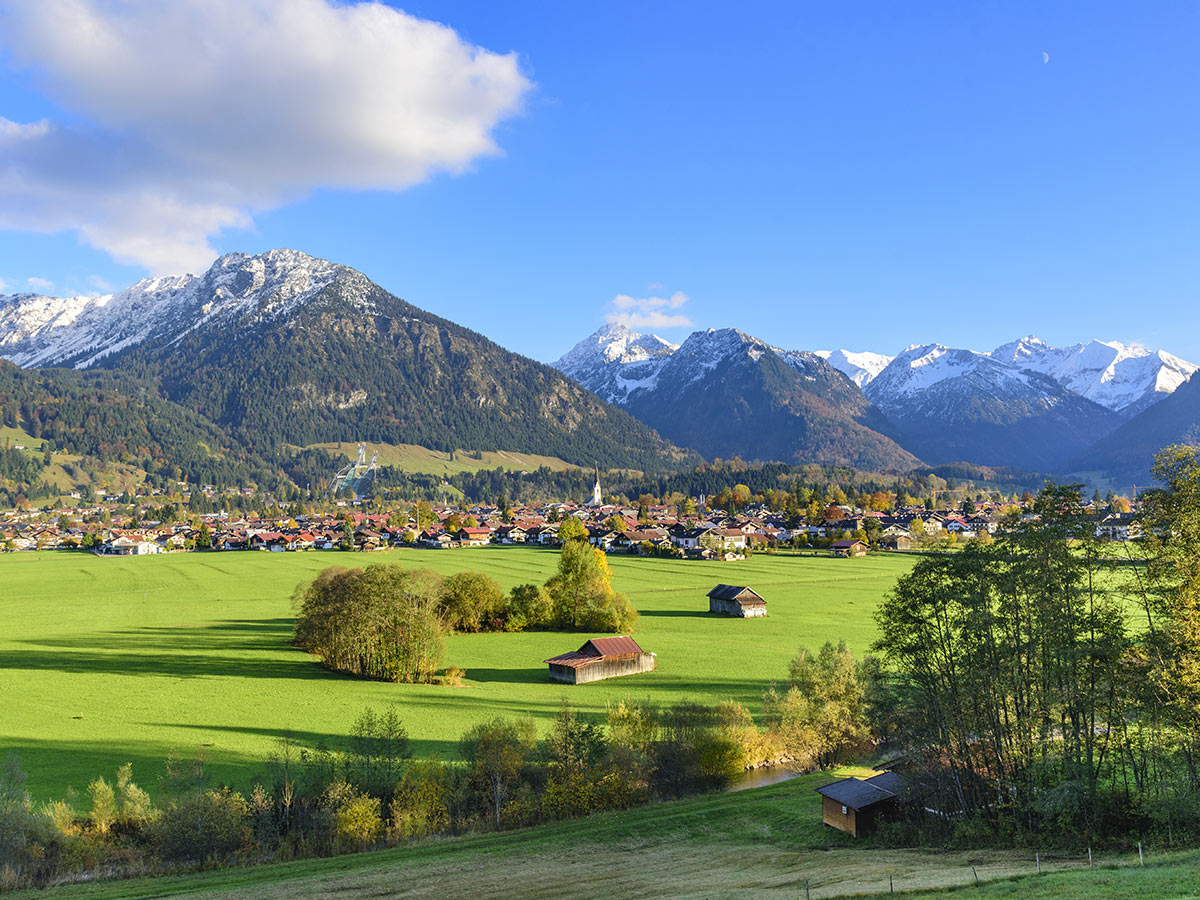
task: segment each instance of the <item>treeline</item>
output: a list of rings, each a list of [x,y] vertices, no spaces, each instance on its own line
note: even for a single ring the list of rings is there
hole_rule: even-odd
[[[431,570],[382,563],[357,570],[336,566],[325,569],[312,581],[299,585],[291,598],[296,611],[295,644],[319,657],[330,668],[366,677],[401,683],[431,683],[437,680],[444,657],[445,632],[514,631],[549,629],[606,633],[632,631],[639,615],[624,595],[614,590],[605,555],[583,541],[569,541],[562,547],[558,568],[545,585],[521,584],[506,594],[494,578],[479,572],[462,572],[444,578]]]
[[[683,498],[708,497],[710,508],[739,509],[759,501],[780,512],[804,512],[809,503],[855,503],[871,509],[867,498],[889,495],[892,502],[920,503],[929,498],[953,494],[959,500],[997,495],[1015,497],[1037,490],[1044,480],[1039,476],[961,464],[896,475],[883,475],[844,467],[716,460],[684,472],[652,477],[610,471],[601,477],[606,496],[636,504],[640,498],[676,505]],[[447,494],[447,484],[461,493],[466,503],[495,504],[505,499],[515,503],[533,503],[557,500],[582,501],[590,496],[595,474],[587,469],[553,470],[545,466],[529,471],[512,471],[499,467],[443,476],[407,473],[390,466],[380,467],[370,491],[379,499],[440,500]],[[318,484],[348,460],[345,456],[307,450],[284,462],[284,467],[299,484]]]
[[[1034,833],[1046,838],[1086,835],[1102,838],[1132,833],[1200,836],[1200,462],[1195,448],[1175,447],[1160,454],[1154,473],[1166,487],[1144,497],[1147,566],[1113,570],[1105,563],[1076,486],[1048,486],[1037,496],[1030,515],[1012,520],[991,545],[973,543],[956,555],[923,558],[894,588],[876,614],[881,634],[875,646],[894,674],[889,704],[891,740],[910,754],[931,795],[924,803],[945,813],[924,824],[969,833],[974,829],[1008,837]]]
[[[412,760],[407,732],[394,708],[378,714],[369,709],[358,717],[347,739],[335,747],[300,748],[285,739],[248,794],[211,782],[200,759],[171,758],[159,783],[157,803],[134,782],[130,766],[121,767],[113,781],[95,778],[81,803],[75,798],[35,805],[25,789],[25,778],[14,756],[0,770],[0,889],[50,885],[59,879],[175,871],[182,865],[244,864],[348,852],[393,845],[419,837],[528,826],[724,788],[746,768],[754,748],[746,743],[750,713],[736,702],[708,705],[685,701],[664,707],[633,701],[617,702],[600,721],[584,720],[565,701],[547,734],[539,739],[532,720],[496,718],[471,728],[459,740],[460,761]]]

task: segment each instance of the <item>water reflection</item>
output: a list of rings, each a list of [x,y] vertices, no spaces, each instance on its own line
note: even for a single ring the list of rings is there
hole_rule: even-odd
[[[801,774],[783,765],[774,765],[748,770],[728,787],[730,791],[737,791],[768,786],[797,777]]]

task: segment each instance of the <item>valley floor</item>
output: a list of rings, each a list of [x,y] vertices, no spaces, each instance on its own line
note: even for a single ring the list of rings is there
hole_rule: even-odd
[[[248,791],[285,735],[302,746],[342,741],[363,708],[396,706],[418,756],[455,757],[462,733],[493,716],[531,716],[543,732],[565,696],[585,715],[603,717],[608,704],[629,697],[665,704],[688,698],[706,703],[735,699],[758,714],[764,689],[783,678],[798,647],[845,640],[860,655],[876,634],[872,611],[913,558],[871,557],[856,560],[759,554],[736,564],[611,556],[615,584],[643,612],[635,636],[646,650],[658,653],[658,671],[580,686],[551,683],[543,659],[580,647],[587,635],[548,632],[455,635],[448,639],[446,663],[467,669],[464,686],[398,685],[352,678],[325,670],[309,655],[292,647],[292,589],[325,567],[392,563],[450,573],[465,570],[487,571],[505,587],[545,580],[557,566],[558,552],[534,547],[492,547],[451,551],[397,550],[367,554],[222,552],[115,558],[68,552],[0,554],[0,682],[5,690],[0,756],[15,751],[30,776],[29,788],[37,800],[62,798],[71,788],[81,795],[98,774],[111,779],[119,765],[132,761],[135,780],[152,792],[169,752],[204,753],[212,780]],[[705,594],[718,582],[750,584],[768,599],[768,617],[743,621],[711,615]]]

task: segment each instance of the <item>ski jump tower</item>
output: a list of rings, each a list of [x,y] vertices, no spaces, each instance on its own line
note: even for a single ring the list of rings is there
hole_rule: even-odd
[[[365,459],[366,443],[359,443],[358,448],[357,460],[339,470],[334,476],[328,491],[328,496],[334,496],[342,489],[349,488],[353,491],[355,500],[361,500],[366,486],[373,477],[377,469],[377,452],[373,453],[369,463]]]

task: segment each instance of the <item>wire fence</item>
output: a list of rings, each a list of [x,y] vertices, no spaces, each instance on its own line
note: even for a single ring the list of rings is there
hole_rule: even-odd
[[[1116,868],[1145,866],[1152,861],[1148,848],[1140,841],[1133,850],[1119,852],[1096,853],[1089,847],[1083,854],[1066,854],[1057,851],[1045,854],[1035,850],[1027,859],[1006,854],[1003,859],[988,859],[982,852],[976,861],[959,867],[938,865],[924,871],[907,867],[883,867],[874,873],[858,872],[841,875],[833,873],[799,878],[799,897],[805,900],[832,900],[836,898],[853,897],[988,884],[1021,877],[1064,872],[1111,870]]]

